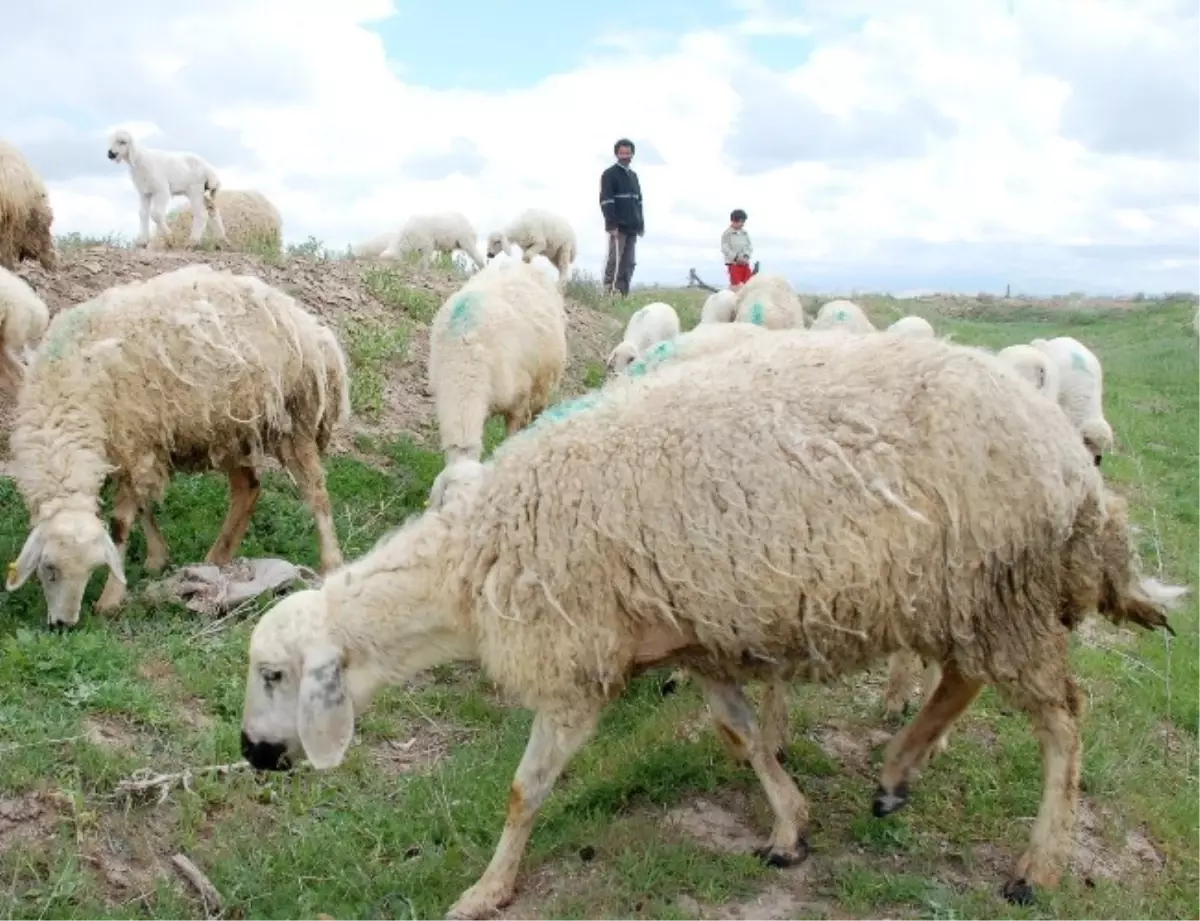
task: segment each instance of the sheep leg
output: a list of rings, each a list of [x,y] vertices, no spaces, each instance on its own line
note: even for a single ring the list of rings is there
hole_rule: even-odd
[[[898,650],[889,657],[889,671],[884,700],[884,716],[886,721],[899,725],[908,708],[913,676],[920,663],[919,656],[908,650]]]
[[[924,765],[934,745],[956,718],[962,714],[982,690],[983,682],[963,677],[952,662],[942,670],[941,679],[912,722],[903,727],[892,739],[887,748],[879,785],[874,795],[873,812],[875,816],[881,818],[899,809],[907,803],[909,792],[909,782],[915,771]]]
[[[760,722],[764,748],[782,762],[785,758],[788,741],[789,718],[787,706],[788,684],[783,679],[776,678],[766,682],[760,707]]]
[[[0,391],[11,399],[15,399],[23,382],[26,366],[4,346],[0,345]]]
[[[210,196],[206,194],[203,198],[208,215],[213,225],[213,233],[215,238],[223,242],[227,240],[226,232],[215,197]]]
[[[170,199],[170,195],[168,189],[162,188],[153,193],[150,204],[150,215],[157,229],[157,240],[165,246],[171,235],[165,220],[165,212]],[[195,217],[193,223],[193,236],[195,232]]]
[[[140,231],[136,242],[140,245],[147,246],[149,242],[149,227],[151,203],[153,197],[153,193],[140,195],[139,202],[139,221]]]
[[[230,490],[230,505],[220,532],[205,558],[205,562],[222,567],[230,563],[248,528],[260,491],[260,481],[255,470],[247,466],[238,466],[227,471]]]
[[[110,534],[123,564],[126,558],[129,538],[135,521],[139,512],[139,503],[129,483],[123,479],[117,484],[113,513],[110,523]],[[95,606],[95,611],[103,613],[112,612],[122,604],[126,596],[126,587],[110,570],[104,589]]]
[[[162,569],[166,564],[169,558],[168,545],[157,524],[153,508],[148,505],[141,513],[140,520],[147,545],[147,554],[144,566],[147,571],[156,572]]]
[[[207,206],[206,199],[202,186],[198,189],[192,189],[188,194],[192,218],[192,225],[189,245],[196,246],[201,243],[207,224]]]
[[[750,763],[763,787],[775,816],[775,825],[766,845],[756,850],[755,854],[771,866],[786,867],[801,863],[808,855],[808,807],[805,798],[767,745],[765,737],[756,722],[753,709],[739,686],[697,675],[705,691],[709,708],[717,730],[729,747]]]
[[[284,440],[282,453],[284,464],[295,480],[314,516],[319,538],[320,550],[320,574],[325,575],[342,565],[343,558],[339,545],[326,484],[325,473],[320,454],[315,442],[308,438]]]
[[[514,894],[516,877],[538,811],[569,761],[595,732],[601,708],[597,706],[593,711],[576,714],[568,721],[542,710],[535,715],[529,740],[511,787],[508,803],[506,823],[492,859],[481,878],[461,895],[448,913],[449,918],[476,919],[486,917],[509,902]]]

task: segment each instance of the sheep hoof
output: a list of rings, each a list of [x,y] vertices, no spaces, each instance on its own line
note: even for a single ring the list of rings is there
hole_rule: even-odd
[[[1021,905],[1029,905],[1033,903],[1035,896],[1033,886],[1023,878],[1010,880],[1003,886],[1003,897],[1010,903]]]
[[[891,794],[881,786],[877,787],[874,796],[872,813],[877,818],[883,818],[897,811],[907,804],[909,796],[908,784],[902,781]]]
[[[678,689],[678,681],[673,677],[669,677],[660,687],[660,694],[663,698],[669,696],[675,693]]]
[[[809,855],[809,846],[806,835],[802,832],[798,835],[794,848],[786,850],[770,845],[754,849],[754,855],[763,861],[769,866],[777,868],[786,868],[798,865],[806,860]]]

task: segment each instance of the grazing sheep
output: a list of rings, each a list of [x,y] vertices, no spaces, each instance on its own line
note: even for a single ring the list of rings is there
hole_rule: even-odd
[[[280,212],[266,196],[255,190],[235,190],[222,188],[213,196],[215,208],[221,216],[225,236],[224,242],[227,247],[238,251],[255,252],[264,250],[278,252],[283,248],[282,221]],[[185,206],[167,214],[168,235],[165,241],[169,247],[181,247],[185,244],[191,211],[190,206]],[[208,228],[206,242],[216,239],[211,230],[215,223]]]
[[[698,388],[684,375],[673,388],[652,376],[615,381],[594,408],[505,441],[480,482],[383,538],[368,555],[329,576],[321,589],[294,593],[261,617],[251,636],[242,727],[242,752],[255,770],[286,769],[304,756],[319,770],[339,765],[353,739],[355,721],[378,690],[446,661],[478,661],[490,678],[535,714],[529,742],[512,783],[504,831],[485,874],[451,907],[451,917],[482,918],[510,901],[534,819],[566,765],[594,733],[604,708],[640,670],[679,662],[698,676],[722,733],[752,763],[776,820],[761,857],[775,865],[795,864],[807,856],[808,804],[768,748],[739,685],[753,679],[831,680],[905,647],[943,663],[942,680],[928,704],[889,744],[873,806],[880,817],[901,807],[934,739],[991,682],[1029,715],[1042,745],[1045,781],[1038,819],[1005,893],[1011,901],[1029,902],[1035,887],[1055,887],[1069,856],[1079,786],[1081,693],[1070,674],[1069,633],[1089,611],[1149,628],[1168,624],[1159,607],[1187,591],[1137,578],[1123,500],[1107,492],[1062,409],[1047,401],[1025,399],[1026,386],[1009,373],[993,374],[994,356],[934,339],[785,335],[697,359],[693,374],[721,384]]]
[[[756,274],[737,291],[733,322],[749,323],[773,330],[805,327],[806,323],[802,302],[786,278],[779,275]]]
[[[74,625],[78,620],[81,600],[92,568],[107,563],[111,574],[96,609],[109,611],[124,601],[124,555],[134,521],[140,515],[148,548],[146,569],[163,567],[169,551],[153,517],[153,502],[161,500],[173,471],[225,471],[231,487],[229,514],[205,560],[216,565],[228,564],[242,540],[259,494],[262,457],[272,453],[295,480],[317,519],[322,572],[342,563],[321,461],[335,425],[349,417],[347,362],[334,334],[288,295],[257,279],[193,264],[146,280],[112,287],[91,300],[58,314],[51,322],[22,388],[10,441],[14,476],[30,512],[31,530],[17,561],[11,565],[6,588],[16,590],[36,571],[46,595],[50,625]],[[109,474],[117,480],[110,534],[100,520],[100,491]]]
[[[107,157],[114,162],[128,164],[133,185],[139,196],[139,213],[140,231],[136,243],[148,246],[150,239],[149,223],[152,218],[162,240],[169,239],[170,231],[165,219],[165,212],[172,196],[187,196],[193,218],[189,244],[195,246],[201,242],[207,225],[207,219],[211,217],[217,239],[225,240],[225,233],[221,215],[216,206],[215,195],[220,188],[219,176],[213,166],[197,154],[144,147],[136,142],[128,130],[118,129],[109,138]]]
[[[665,302],[652,302],[641,307],[630,317],[622,341],[610,352],[606,362],[608,370],[619,373],[656,344],[673,341],[680,333],[680,320],[674,308]]]
[[[1035,389],[1053,401],[1058,399],[1059,382],[1058,367],[1050,356],[1031,345],[1019,344],[1004,348],[996,355],[999,359],[1009,365],[1021,376],[1030,382]]]
[[[49,321],[48,308],[24,279],[0,266],[0,388],[8,398],[15,397],[19,389],[32,348],[43,336]]]
[[[570,270],[578,251],[575,232],[569,222],[559,215],[545,210],[530,208],[525,211],[503,230],[493,232],[488,236],[486,256],[489,260],[508,249],[514,243],[521,248],[524,261],[529,262],[537,255],[542,255],[554,265],[558,272],[560,289],[564,288],[570,276]]]
[[[1085,444],[1091,452],[1096,465],[1100,465],[1103,455],[1112,449],[1114,437],[1111,427],[1104,416],[1102,403],[1103,375],[1097,356],[1075,338],[1063,336],[1048,340],[1035,338],[1030,344],[1051,358],[1058,367],[1058,403],[1079,430]]]
[[[45,185],[22,152],[9,142],[0,138],[0,267],[15,271],[19,262],[26,259],[37,260],[46,271],[53,271],[57,265],[57,255],[51,233],[53,211]]]
[[[935,337],[934,327],[926,320],[920,316],[908,315],[897,320],[888,327],[888,332],[911,336],[931,338]]]
[[[398,232],[392,231],[384,231],[364,241],[351,245],[350,249],[353,256],[357,258],[379,258],[398,239]]]
[[[712,294],[707,298],[703,306],[699,323],[703,324],[722,323],[732,323],[735,317],[737,302],[738,292],[730,289],[723,289]]]
[[[408,252],[417,251],[420,255],[420,267],[422,271],[428,269],[431,256],[435,252],[451,254],[456,250],[462,250],[480,269],[487,263],[477,248],[477,234],[466,216],[458,212],[437,213],[416,215],[410,218],[381,253],[379,258],[396,259]]]
[[[820,308],[811,328],[815,330],[838,330],[862,335],[876,330],[859,305],[844,299],[838,299],[826,303]]]
[[[541,414],[564,374],[567,360],[566,315],[562,297],[552,281],[536,267],[524,261],[486,265],[445,301],[430,324],[429,385],[434,395],[442,448],[448,464],[461,457],[477,459],[481,453],[484,426],[492,413],[504,413],[510,436]]]

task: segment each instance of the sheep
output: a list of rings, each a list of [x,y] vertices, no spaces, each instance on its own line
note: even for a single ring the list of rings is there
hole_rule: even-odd
[[[723,289],[710,295],[703,305],[699,324],[723,323],[732,323],[735,316],[738,292],[730,289]]]
[[[658,375],[614,381],[593,408],[551,425],[532,427],[499,446],[482,481],[385,536],[366,556],[330,575],[321,588],[293,593],[261,617],[250,638],[242,724],[242,752],[254,770],[287,770],[304,756],[318,770],[340,765],[354,737],[355,721],[378,691],[446,661],[476,661],[505,692],[535,713],[530,739],[512,783],[504,831],[485,874],[450,908],[450,917],[483,918],[513,898],[521,859],[539,809],[570,760],[594,733],[603,709],[640,670],[680,662],[698,676],[720,731],[751,761],[776,819],[761,857],[773,865],[796,864],[807,855],[808,807],[796,784],[769,752],[740,685],[750,679],[834,680],[900,648],[911,648],[945,665],[935,694],[887,748],[872,809],[879,818],[901,807],[933,740],[991,682],[1029,714],[1042,745],[1045,781],[1039,816],[1004,894],[1013,902],[1029,902],[1036,887],[1055,888],[1069,856],[1079,785],[1081,693],[1070,672],[1069,635],[1087,613],[1169,630],[1164,608],[1189,590],[1138,577],[1123,499],[1110,493],[1058,405],[1024,398],[1027,387],[983,351],[926,339],[786,333],[696,360],[692,374],[721,384],[699,388],[685,375],[669,388]]]
[[[15,271],[19,262],[28,259],[37,261],[46,271],[54,271],[57,265],[57,256],[51,231],[53,211],[45,185],[22,152],[9,142],[0,138],[0,267]]]
[[[490,260],[502,252],[506,252],[513,243],[521,248],[524,261],[529,262],[537,255],[542,255],[554,265],[558,272],[560,289],[564,289],[570,275],[570,270],[578,251],[576,236],[570,223],[559,215],[545,210],[530,208],[523,212],[503,230],[490,233],[487,239],[486,257]]]
[[[897,320],[888,327],[888,332],[911,336],[932,338],[936,335],[933,327],[925,318],[914,315],[908,315]]]
[[[255,190],[238,190],[221,188],[214,196],[214,205],[221,217],[227,245],[236,250],[254,252],[264,250],[278,253],[283,247],[282,222],[280,212],[264,194]],[[191,213],[190,205],[169,212],[167,216],[168,235],[164,242],[171,247],[184,246]],[[208,233],[208,239],[214,238],[210,227]]]
[[[438,213],[415,215],[409,219],[379,256],[384,259],[395,259],[408,252],[418,251],[420,255],[419,265],[422,271],[428,270],[431,254],[436,251],[448,254],[461,249],[480,269],[487,263],[477,248],[477,234],[465,215],[458,212],[442,212]]]
[[[1097,466],[1101,464],[1103,455],[1112,449],[1114,439],[1113,432],[1103,413],[1103,372],[1097,356],[1075,338],[1063,336],[1048,340],[1035,338],[1030,344],[1051,358],[1058,368],[1058,402],[1078,429]]]
[[[606,365],[609,371],[620,373],[647,350],[657,344],[674,340],[680,333],[680,320],[674,308],[665,302],[653,302],[643,306],[631,315],[622,340],[608,355]]]
[[[863,334],[875,331],[875,328],[859,305],[849,300],[837,299],[822,305],[812,326],[813,330],[838,330],[856,334]]]
[[[49,321],[48,308],[24,279],[0,266],[0,386],[9,398],[15,397],[23,378],[32,348],[43,336]]]
[[[1009,365],[1038,391],[1053,401],[1058,400],[1059,382],[1058,367],[1048,355],[1031,345],[1017,344],[1003,349],[996,354],[999,359]]]
[[[737,290],[733,321],[750,323],[773,330],[796,328],[802,328],[807,324],[801,301],[786,278],[780,275],[757,274]]]
[[[448,465],[459,458],[477,459],[482,451],[483,428],[491,414],[503,412],[510,436],[541,414],[565,372],[567,356],[566,317],[562,296],[552,281],[535,266],[522,262],[486,265],[443,303],[431,323],[428,380],[434,398],[442,448]]]
[[[125,598],[124,555],[135,518],[140,516],[148,548],[146,568],[154,572],[165,564],[169,551],[154,519],[153,502],[161,500],[172,471],[223,471],[230,481],[230,511],[205,561],[220,566],[231,561],[249,523],[260,489],[259,469],[265,454],[274,454],[298,485],[317,522],[321,571],[328,572],[342,563],[321,461],[334,427],[350,416],[347,359],[332,331],[288,295],[252,276],[236,275],[200,263],[106,290],[91,300],[56,315],[49,326],[21,390],[10,442],[13,475],[29,510],[32,529],[6,580],[9,592],[18,589],[36,570],[45,592],[50,626],[74,626],[91,569],[103,563],[111,570],[96,610],[113,611]],[[109,474],[116,478],[111,533],[100,520],[100,490]]]
[[[384,231],[368,239],[351,245],[350,249],[353,256],[357,258],[378,258],[397,240],[399,233],[392,231]]]
[[[429,498],[426,503],[426,507],[436,510],[441,508],[448,502],[452,501],[460,491],[473,490],[480,484],[487,471],[487,467],[475,459],[460,457],[445,466],[439,473],[432,484]]]

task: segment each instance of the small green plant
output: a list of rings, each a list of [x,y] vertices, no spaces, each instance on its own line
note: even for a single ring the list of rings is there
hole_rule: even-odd
[[[347,354],[351,365],[351,403],[353,412],[376,421],[382,411],[387,367],[395,360],[404,357],[408,341],[408,329],[406,325],[388,327],[381,324],[356,323],[347,327],[344,333]]]
[[[565,287],[564,296],[583,305],[598,309],[602,309],[610,299],[604,292],[600,281],[586,271],[577,269],[572,274]]]
[[[112,234],[100,236],[83,235],[76,231],[55,236],[55,244],[57,248],[67,250],[97,247],[126,248],[132,248],[132,241],[125,239],[117,234]]]
[[[591,361],[587,364],[583,380],[584,386],[590,389],[598,388],[604,384],[606,376],[606,370],[604,365],[595,361]]]
[[[325,248],[322,242],[310,235],[305,242],[297,244],[290,244],[285,247],[285,253],[288,258],[296,258],[326,261],[336,256]]]
[[[438,298],[427,289],[415,287],[407,283],[404,277],[396,271],[388,268],[369,266],[364,268],[362,277],[364,285],[371,294],[382,303],[390,307],[398,309],[414,321],[427,324],[431,321],[439,306]]]

